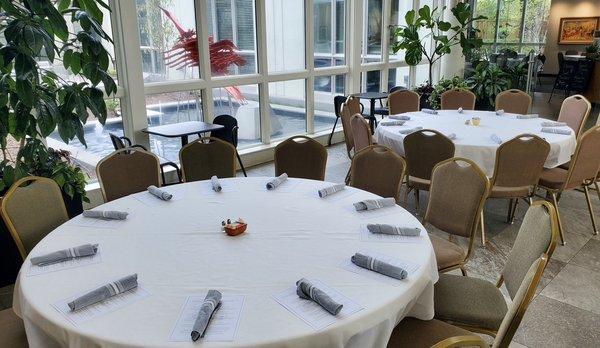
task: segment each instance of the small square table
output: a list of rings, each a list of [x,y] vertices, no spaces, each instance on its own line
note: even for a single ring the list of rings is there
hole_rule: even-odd
[[[222,125],[214,124],[198,121],[187,121],[189,122],[184,122],[148,127],[142,130],[144,132],[150,134],[171,138],[181,138],[181,143],[183,147],[188,143],[190,135],[206,133],[224,128]]]

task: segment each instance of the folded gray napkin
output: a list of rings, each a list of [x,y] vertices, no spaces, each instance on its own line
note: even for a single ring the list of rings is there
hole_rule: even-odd
[[[455,133],[451,133],[445,136],[451,140],[455,140],[457,137]]]
[[[379,124],[382,126],[400,126],[404,125],[405,121],[401,120],[391,120],[387,121],[381,121]]]
[[[369,256],[357,253],[351,257],[351,261],[356,265],[363,268],[394,278],[401,280],[407,278],[407,271],[401,268],[379,260]]]
[[[125,220],[128,215],[128,212],[114,211],[90,210],[85,210],[82,215],[85,217],[90,218],[95,218],[111,220]]]
[[[496,115],[502,115],[506,112],[502,109],[498,110],[495,111]]]
[[[85,244],[75,247],[61,250],[35,257],[32,257],[30,260],[33,265],[40,266],[45,266],[77,258],[85,257],[95,255],[98,249],[98,244]]]
[[[217,176],[213,175],[211,178],[211,182],[212,188],[215,192],[220,192],[222,191],[222,187],[219,180]]]
[[[464,111],[462,107],[459,107],[457,111],[459,112],[457,113],[462,113],[460,114],[464,113]]]
[[[437,115],[438,113],[438,111],[436,110],[425,108],[420,110],[422,111],[421,112],[429,114],[432,114]]]
[[[162,200],[165,201],[172,199],[173,195],[164,190],[161,189],[153,185],[152,185],[147,188],[148,192]]]
[[[543,127],[541,130],[541,132],[548,133],[559,134],[566,135],[570,135],[571,133],[571,129],[565,129],[549,127]]]
[[[308,300],[312,300],[318,304],[331,314],[336,316],[341,310],[344,304],[341,304],[332,299],[330,296],[323,291],[313,285],[311,282],[304,278],[302,278],[296,282],[297,288],[297,293],[300,298]]]
[[[137,274],[133,274],[105,285],[89,292],[68,303],[69,308],[74,311],[84,308],[130,290],[138,286],[137,278]]]
[[[563,127],[568,126],[567,123],[563,122],[545,121],[541,123],[542,128],[543,127]]]
[[[399,120],[407,121],[411,119],[410,116],[404,115],[390,115],[388,116],[390,119]]]
[[[379,209],[381,208],[394,206],[396,203],[394,198],[382,198],[378,199],[370,199],[357,202],[353,204],[356,210],[356,211],[373,210]]]
[[[219,291],[215,290],[209,290],[206,296],[195,321],[193,327],[191,334],[192,341],[195,341],[204,336],[209,323],[213,315],[220,306],[221,302],[222,295]]]
[[[319,197],[323,198],[328,196],[345,189],[346,185],[344,184],[336,184],[331,186],[323,188],[319,190],[318,191]]]
[[[539,115],[537,114],[529,114],[525,115],[517,115],[516,118],[519,119],[532,119],[539,118]]]
[[[400,134],[409,134],[423,129],[424,128],[420,126],[412,128],[406,129],[404,129],[399,131]]]
[[[272,190],[276,188],[286,181],[288,178],[288,177],[287,173],[284,173],[279,176],[274,178],[266,184],[266,186],[268,190]]]
[[[414,228],[395,226],[387,224],[367,224],[367,228],[371,233],[378,234],[396,235],[405,236],[420,236],[420,228],[416,227]]]
[[[498,144],[502,144],[503,141],[502,140],[498,135],[494,134],[493,133],[490,137],[492,141],[493,141]]]

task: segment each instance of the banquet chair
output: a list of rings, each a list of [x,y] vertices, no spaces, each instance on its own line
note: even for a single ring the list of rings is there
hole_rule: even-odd
[[[29,347],[23,322],[14,312],[11,308],[0,311],[0,346],[14,348],[25,348]]]
[[[465,265],[472,253],[474,237],[483,206],[488,193],[490,184],[486,175],[475,163],[468,159],[457,157],[453,157],[437,164],[432,171],[429,200],[424,222],[429,224],[447,233],[451,236],[457,236],[469,238],[468,247],[466,252],[461,246],[447,239],[432,235],[430,237],[436,257],[439,272],[445,272],[455,269],[460,269],[463,275],[466,275]]]
[[[2,200],[1,214],[12,237],[23,259],[25,259],[29,253],[46,235],[69,219],[60,188],[54,180],[48,178],[29,176],[16,181],[5,194]]]
[[[388,104],[389,114],[392,115],[402,114],[402,113],[419,111],[420,105],[420,98],[419,94],[413,91],[409,90],[399,90],[391,93],[388,97]]]
[[[305,136],[295,136],[285,140],[276,146],[274,153],[275,176],[285,173],[290,177],[318,180],[324,180],[325,176],[327,157],[328,156],[326,148],[315,140]]]
[[[145,191],[149,186],[153,185],[158,187],[161,186],[160,169],[160,163],[158,157],[152,153],[139,148],[125,148],[113,152],[98,162],[96,172],[105,203],[135,193]]]
[[[368,121],[364,117],[359,114],[354,114],[351,118],[350,122],[354,141],[354,149],[355,153],[356,153],[369,146],[373,145],[373,140],[371,130]]]
[[[362,114],[363,107],[358,98],[352,97],[348,97],[345,103],[341,106],[340,110],[340,114],[345,140],[348,156],[350,160],[355,152],[354,149],[354,142],[350,120],[354,114]]]
[[[382,99],[379,100],[380,106],[380,107],[374,109],[373,115],[378,115],[385,116],[390,115],[389,105],[390,107],[389,101],[389,97],[395,92],[400,91],[407,90],[406,87],[402,86],[395,86],[391,88],[390,87],[388,98],[386,102],[386,106],[383,105],[383,103]]]
[[[587,119],[592,109],[591,103],[584,97],[580,95],[574,95],[563,100],[557,122],[565,122],[575,133],[578,138],[581,135]]]
[[[579,137],[575,152],[571,159],[568,169],[557,167],[543,170],[539,180],[538,187],[547,191],[546,199],[550,200],[556,209],[561,240],[562,244],[565,245],[564,230],[560,215],[560,211],[558,205],[558,198],[564,191],[573,190],[583,187],[583,191],[585,195],[594,235],[598,234],[593,208],[589,193],[589,186],[595,185],[600,165],[600,154],[597,152],[600,147],[600,126],[594,126]]]
[[[476,95],[472,92],[467,90],[461,89],[453,89],[445,92],[441,94],[441,110],[456,110],[460,108],[467,110],[475,110]]]
[[[418,216],[420,208],[420,190],[429,191],[432,171],[435,166],[439,163],[454,156],[455,146],[451,140],[441,133],[435,130],[424,129],[409,134],[404,138],[403,142],[405,157],[407,164],[407,175],[406,182],[407,188],[404,201],[408,203],[408,195],[411,190],[414,190],[415,200],[415,210]]]
[[[514,301],[518,291],[531,264],[543,254],[547,255],[549,261],[556,247],[558,228],[556,211],[550,203],[545,201],[536,201],[527,211],[512,248],[509,253],[504,267],[496,284],[483,279],[450,274],[440,274],[438,282],[434,285],[434,306],[435,318],[460,326],[468,330],[492,335],[496,334],[507,311],[507,303],[500,288],[504,283],[510,300]]]
[[[202,137],[182,147],[179,153],[183,182],[190,182],[210,179],[214,175],[220,178],[230,178],[236,176],[236,150],[234,146],[228,142],[212,137]]]
[[[336,117],[335,121],[330,134],[328,138],[328,143],[327,141],[328,146],[331,146],[331,143],[333,135],[334,135],[337,124],[338,121],[341,116],[341,108],[342,106],[345,102],[347,98],[345,96],[341,95],[337,95],[335,96],[334,97],[334,113]]]
[[[512,89],[501,92],[497,95],[495,101],[495,110],[503,110],[507,113],[522,114],[527,114],[531,106],[532,100],[530,95],[520,90],[516,89]]]
[[[482,337],[462,328],[436,319],[425,321],[413,318],[404,318],[393,331],[387,346],[389,348],[412,347],[416,348],[423,347],[445,348],[456,347],[491,347]],[[509,346],[524,316],[526,311],[534,296],[537,288],[548,262],[548,257],[543,255],[531,264],[520,285],[505,315],[495,336],[491,348],[504,348]]]
[[[127,137],[123,136],[119,136],[113,133],[109,133],[110,138],[114,148],[114,150],[118,150],[123,149],[129,147],[135,147],[140,148],[147,151],[147,148],[142,145],[138,144],[132,144],[132,141]],[[161,177],[164,185],[166,183],[165,172],[164,168],[170,166],[175,168],[177,177],[177,183],[181,183],[181,172],[179,166],[175,163],[159,157],[160,163]]]
[[[379,145],[372,145],[355,154],[351,164],[350,186],[364,190],[378,195],[384,197],[394,197],[398,202],[398,194],[406,166],[404,159],[387,147]]]
[[[211,131],[210,136],[227,142],[231,144],[236,149],[235,153],[239,164],[241,169],[244,176],[247,177],[246,171],[240,156],[237,150],[238,140],[238,132],[239,128],[237,119],[230,115],[223,114],[215,117],[212,124],[216,124],[224,126],[224,128],[213,131]]]
[[[496,151],[496,157],[494,169],[494,173],[491,179],[491,190],[487,198],[494,198],[509,199],[509,205],[507,217],[507,223],[514,221],[514,216],[519,199],[526,199],[529,204],[533,195],[550,150],[550,144],[543,139],[533,134],[522,134],[500,145]],[[480,220],[482,244],[485,246],[486,242],[485,235],[485,226],[483,212]]]

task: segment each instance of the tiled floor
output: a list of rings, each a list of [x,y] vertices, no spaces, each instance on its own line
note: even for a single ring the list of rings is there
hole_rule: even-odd
[[[600,320],[600,236],[593,236],[590,222],[583,194],[576,192],[570,192],[563,195],[560,205],[565,230],[567,246],[558,246],[550,263],[546,270],[538,291],[514,339],[513,347],[600,347],[600,331],[598,327]],[[504,264],[508,253],[514,241],[526,208],[526,204],[520,204],[517,210],[515,224],[505,224],[507,202],[503,200],[489,200],[486,205],[485,216],[488,240],[488,245],[484,249],[477,238],[475,252],[466,267],[470,276],[478,277],[495,282]],[[327,165],[326,180],[333,182],[343,182],[350,164],[346,154],[345,145],[339,144],[328,148],[329,155]],[[557,118],[561,95],[554,98],[552,104],[546,104],[548,94],[538,94],[534,100],[535,104],[533,111],[545,117]],[[271,176],[274,172],[274,166],[270,163],[249,169],[248,174],[252,176]],[[0,310],[11,306],[12,287],[0,288]],[[596,213],[600,213],[600,200],[593,194],[593,203]],[[421,201],[421,212],[426,208],[427,200],[424,194]],[[588,124],[594,124],[599,110],[595,110]],[[412,200],[404,205],[410,211],[415,211]]]

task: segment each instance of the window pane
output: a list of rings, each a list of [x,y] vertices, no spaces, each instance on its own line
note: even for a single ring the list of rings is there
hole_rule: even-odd
[[[368,92],[379,92],[380,88],[381,72],[377,70],[373,70],[375,71],[369,71],[365,73],[362,75],[366,75],[366,79],[365,79],[363,87],[363,91]]]
[[[315,0],[314,5],[314,39],[315,61],[315,67],[326,67],[344,64],[344,51],[345,5],[344,0]],[[335,11],[335,15],[332,14],[332,7]],[[338,63],[332,58],[338,58]],[[335,41],[331,40],[335,37]]]
[[[109,134],[114,134],[118,136],[123,136],[123,123],[121,115],[120,99],[116,98],[105,100],[107,111],[107,118],[104,126],[91,114],[89,114],[88,120],[83,127],[87,148],[75,138],[67,144],[62,141],[57,131],[53,132],[50,136],[46,138],[48,146],[57,149],[61,149],[69,151],[74,162],[78,166],[87,174],[92,181],[96,180],[95,168],[98,161],[115,150],[112,144]]]
[[[542,43],[546,41],[546,37],[551,0],[528,0],[525,12],[523,42],[530,43]]]
[[[523,0],[501,0],[501,3],[499,17],[498,42],[504,43],[511,42],[519,42],[521,33],[520,26],[522,16],[523,4]]]
[[[214,116],[226,114],[235,117],[238,121],[238,148],[242,149],[256,145],[261,143],[260,116],[258,85],[246,85],[241,86],[222,88],[213,88]],[[232,97],[231,88],[235,88],[243,95],[243,99],[237,100]]]
[[[332,53],[332,33],[333,29],[332,16],[332,4],[331,0],[314,0],[314,51],[320,53]]]
[[[153,82],[171,80],[193,79],[199,77],[199,71],[197,67],[199,61],[196,34],[195,9],[193,0],[184,0],[160,2],[148,0],[136,0],[141,51],[144,82]],[[181,34],[176,25],[175,21],[181,25]],[[174,18],[168,17],[167,13]]]
[[[410,86],[409,81],[409,67],[401,67],[389,69],[388,82],[388,92],[392,88],[396,86],[402,86],[408,88]]]
[[[199,121],[203,120],[201,104],[201,96],[199,91],[184,91],[178,92],[148,95],[146,97],[146,109],[148,120],[148,126],[153,126],[179,123],[189,121]],[[178,138],[169,138],[153,135],[149,135],[150,141],[151,151],[159,156],[175,162],[179,162],[179,151],[181,147],[181,140]],[[190,136],[190,142],[198,137],[196,136]]]
[[[210,53],[211,63],[211,69],[214,76],[252,74],[257,73],[256,66],[256,50],[255,43],[256,33],[254,9],[254,0],[206,0],[211,14],[211,24],[209,28],[211,40],[211,49]]]
[[[335,95],[344,94],[344,75],[334,75],[330,76],[320,76],[315,78],[314,87],[315,90],[314,97],[315,108],[314,125],[315,132],[326,130],[331,130],[336,119],[333,101]],[[338,122],[337,128],[341,130],[341,122]]]
[[[281,138],[285,138],[293,135],[306,134],[306,130],[305,79],[297,80],[277,82],[273,82],[269,83],[270,120],[271,124],[271,135],[273,139]]]
[[[343,54],[345,53],[345,45],[344,47],[345,39],[345,23],[346,19],[345,4],[345,0],[335,0],[336,5],[335,20],[335,27],[336,49],[336,53]]]
[[[365,0],[364,4],[365,12],[364,10],[363,41],[363,63],[368,59],[377,61],[381,60],[383,19],[382,12],[383,0]]]
[[[487,19],[478,21],[476,23],[476,28],[481,31],[480,36],[485,42],[495,42],[496,28],[497,2],[499,0],[478,0],[476,3],[476,11],[477,15],[481,15],[487,17]]]
[[[423,84],[429,80],[429,67],[426,63],[425,65],[418,65],[416,68],[416,75],[415,86],[418,86]]]
[[[266,25],[268,64],[268,72],[275,72],[301,70],[305,70],[305,35],[304,4],[304,0],[265,0],[266,14]]]
[[[412,9],[413,5],[412,1],[400,0],[392,0],[391,7],[391,19],[390,24],[394,26],[402,26],[406,25],[405,17],[406,13]],[[390,54],[390,60],[404,60],[405,50],[400,50],[395,54]],[[390,46],[397,39],[392,35],[390,35]]]

